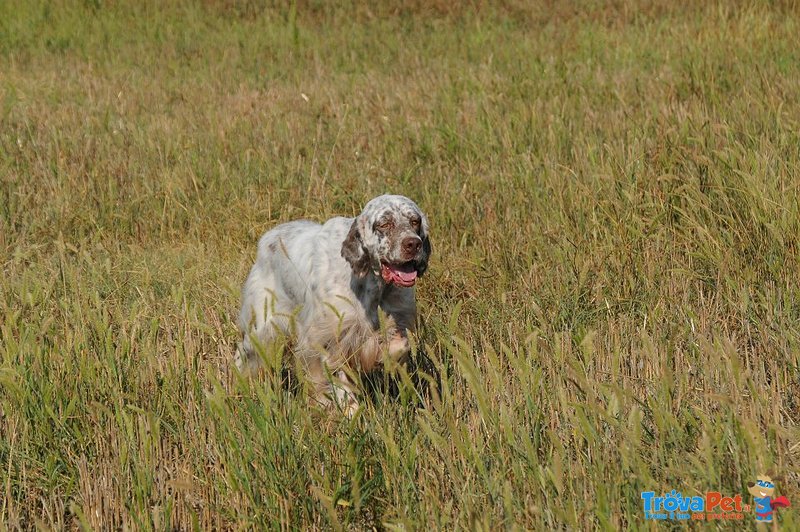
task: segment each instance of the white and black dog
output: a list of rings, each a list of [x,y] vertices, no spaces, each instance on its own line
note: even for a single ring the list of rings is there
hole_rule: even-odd
[[[316,401],[324,405],[334,400],[350,415],[359,407],[345,367],[365,374],[382,366],[387,356],[401,363],[409,353],[408,333],[415,330],[416,317],[415,282],[426,271],[431,251],[427,218],[413,201],[403,196],[383,195],[371,200],[356,218],[335,217],[322,224],[301,220],[280,225],[264,234],[258,244],[257,258],[243,287],[239,326],[244,338],[237,348],[236,366],[246,374],[260,363],[259,348],[266,353],[274,341],[283,335],[312,383]]]

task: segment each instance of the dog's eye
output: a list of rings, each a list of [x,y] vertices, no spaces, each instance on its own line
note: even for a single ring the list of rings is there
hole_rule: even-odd
[[[380,222],[376,227],[382,231],[386,231],[391,230],[394,226],[394,222],[391,220],[387,220]]]
[[[411,226],[414,228],[418,228],[420,224],[420,219],[418,218],[412,218],[410,221]]]

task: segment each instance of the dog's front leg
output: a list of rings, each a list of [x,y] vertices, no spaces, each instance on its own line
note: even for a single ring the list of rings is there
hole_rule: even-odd
[[[402,362],[406,359],[410,352],[410,346],[408,338],[408,331],[404,329],[397,329],[389,339],[387,351],[387,355],[396,362]]]
[[[335,369],[327,365],[321,356],[316,355],[311,357],[306,357],[306,373],[313,390],[309,397],[310,403],[326,408],[334,404],[342,410],[348,417],[352,417],[358,409],[359,405],[354,391],[354,387],[344,369]]]
[[[387,358],[397,362],[402,362],[408,355],[410,351],[410,346],[406,330],[397,327],[391,318],[385,327],[371,332],[361,347],[358,354],[359,370],[366,372],[370,372],[386,363]]]

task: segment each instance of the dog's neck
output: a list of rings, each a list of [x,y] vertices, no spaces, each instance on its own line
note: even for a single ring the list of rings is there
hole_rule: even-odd
[[[362,306],[367,317],[375,330],[379,327],[378,309],[386,291],[392,288],[378,275],[370,273],[363,277],[359,277],[355,275],[351,275],[350,286],[358,301]]]

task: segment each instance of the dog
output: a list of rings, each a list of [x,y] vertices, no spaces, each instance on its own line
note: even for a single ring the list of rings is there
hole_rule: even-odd
[[[322,224],[304,220],[282,224],[264,234],[258,244],[257,258],[243,286],[239,323],[242,339],[238,346],[235,363],[240,372],[247,374],[258,368],[262,356],[283,337],[312,386],[312,400],[322,406],[335,404],[351,417],[359,407],[355,389],[348,372],[367,374],[383,368],[389,360],[404,364],[410,352],[409,335],[415,333],[416,321],[415,283],[425,274],[432,251],[428,220],[416,203],[402,195],[383,195],[370,200],[356,218],[335,217]]]

